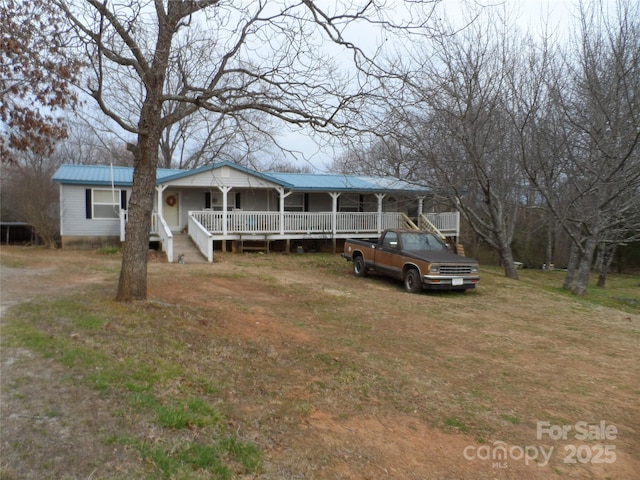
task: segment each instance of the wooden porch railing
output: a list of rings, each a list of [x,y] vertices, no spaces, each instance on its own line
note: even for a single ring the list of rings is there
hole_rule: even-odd
[[[353,212],[339,212],[334,214],[330,212],[256,212],[234,211],[226,213],[217,211],[193,211],[188,213],[213,234],[324,234],[347,233],[378,233],[387,228],[401,228],[401,213]]]
[[[425,220],[428,222],[428,226],[434,227],[446,236],[459,236],[460,226],[460,213],[456,211],[457,212],[427,213],[423,213],[420,220]],[[427,229],[427,226],[418,224],[421,229]]]
[[[399,212],[282,212],[246,211],[232,211],[227,213],[219,211],[190,211],[189,215],[211,233],[215,235],[254,234],[350,234],[378,234],[387,228],[403,228],[406,224],[407,216]],[[457,235],[459,230],[459,215],[456,211],[440,214],[426,214],[422,215],[434,226],[445,235]]]
[[[349,236],[364,238],[376,237],[384,230],[390,228],[411,228],[436,229],[444,236],[459,236],[459,212],[431,213],[423,214],[416,223],[400,212],[278,212],[256,211],[236,211],[226,212],[206,210],[189,212],[189,234],[210,263],[213,259],[213,240],[236,239],[253,236],[276,238],[305,238],[309,236],[317,238],[345,238]],[[172,251],[173,236],[165,221],[154,211],[151,220],[151,234],[160,238],[164,249],[170,257]],[[125,240],[126,211],[121,211],[121,240]]]

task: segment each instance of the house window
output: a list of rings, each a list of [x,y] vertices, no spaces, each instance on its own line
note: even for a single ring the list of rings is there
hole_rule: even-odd
[[[99,219],[118,219],[120,214],[121,198],[122,195],[120,190],[94,189],[91,192],[91,210],[92,214],[90,218]]]
[[[284,209],[285,211],[294,212],[301,212],[305,211],[305,195],[302,193],[293,193],[285,198]]]
[[[361,195],[353,194],[342,194],[338,199],[338,211],[343,212],[359,212],[363,211],[363,200]]]
[[[221,211],[223,207],[223,203],[224,199],[222,193],[218,191],[210,191],[205,193],[205,209],[211,209],[217,211]],[[241,209],[241,199],[240,192],[229,192],[227,195],[227,210],[230,211],[234,209]]]

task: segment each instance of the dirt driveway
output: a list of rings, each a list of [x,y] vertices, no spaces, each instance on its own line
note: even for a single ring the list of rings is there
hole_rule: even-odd
[[[247,478],[279,479],[318,478],[347,479],[547,479],[551,478],[640,479],[640,364],[638,356],[640,316],[589,305],[487,273],[477,291],[464,294],[404,294],[400,285],[380,278],[355,279],[342,259],[325,255],[219,255],[213,265],[182,265],[151,262],[149,268],[149,299],[159,310],[180,307],[180,314],[169,325],[186,344],[179,361],[221,379],[222,396],[237,434],[258,444],[264,453],[263,469]],[[125,401],[69,379],[70,370],[58,361],[8,343],[1,350],[2,479],[53,478],[143,478],[148,467],[135,451],[104,440],[125,430],[147,438],[164,434],[145,422],[133,425],[117,413]],[[2,250],[1,296],[3,317],[16,303],[88,295],[113,296],[120,259],[83,252],[54,252],[7,247]],[[600,426],[616,428],[605,439]],[[592,436],[579,436],[582,427]]]

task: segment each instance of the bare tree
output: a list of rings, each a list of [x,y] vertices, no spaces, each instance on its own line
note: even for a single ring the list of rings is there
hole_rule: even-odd
[[[638,208],[640,185],[640,9],[637,3],[622,1],[617,3],[616,12],[608,12],[600,2],[581,5],[580,24],[573,41],[573,50],[567,53],[552,78],[553,101],[548,104],[549,122],[543,141],[554,147],[528,166],[529,176],[546,198],[551,208],[574,243],[563,287],[578,295],[585,295],[596,245],[611,245],[636,236],[638,228]]]
[[[272,143],[277,131],[270,121],[268,114],[258,111],[213,112],[209,110],[203,109],[166,126],[161,135],[159,166],[163,168],[194,168],[215,161],[230,160],[240,164],[254,166],[254,157]],[[167,82],[167,89],[176,93],[185,88],[184,82],[185,76],[182,71],[187,60],[180,57],[177,62],[170,65]],[[165,101],[163,108],[163,116],[173,115],[182,105],[180,100]],[[198,59],[191,58],[188,60],[198,65],[205,64],[208,52],[200,52]],[[207,43],[200,42],[203,49]]]
[[[56,144],[55,151],[55,157],[59,159],[61,163],[72,164],[85,164],[129,166],[133,165],[133,156],[126,148],[126,144],[122,141],[108,132],[96,130],[95,126],[90,124],[88,119],[81,114],[76,120],[67,120],[67,137]]]
[[[60,14],[45,0],[22,1],[0,0],[0,157],[4,163],[17,159],[16,153],[30,151],[45,155],[53,152],[54,142],[67,134],[63,118],[57,114],[65,108],[73,108],[77,102],[77,98],[70,85],[79,71],[81,64],[77,58],[70,58],[63,52],[69,36],[60,26]]]
[[[166,128],[201,110],[224,116],[247,112],[261,112],[276,120],[308,125],[317,129],[349,128],[348,115],[360,112],[370,87],[364,72],[372,66],[365,54],[345,37],[348,26],[360,21],[383,24],[391,21],[376,3],[331,2],[324,8],[310,0],[295,3],[271,1],[234,2],[222,0],[156,0],[152,2],[87,0],[80,4],[67,0],[53,0],[64,12],[84,42],[92,72],[87,88],[104,113],[135,138],[130,147],[134,155],[134,172],[121,274],[116,298],[121,301],[147,298],[147,251],[161,136]],[[177,69],[181,78],[179,91],[171,91],[168,80],[171,69]],[[338,61],[349,61],[354,68],[346,76]],[[434,3],[427,1],[406,4],[413,9]],[[174,102],[175,107],[165,110],[166,102]],[[116,101],[127,96],[125,104]]]
[[[59,192],[57,187],[52,181],[52,176],[60,163],[53,157],[41,155],[31,152],[23,152],[14,156],[14,162],[3,167],[2,182],[2,196],[3,210],[11,212],[12,216],[31,225],[48,248],[57,248],[59,236]]]
[[[519,131],[513,121],[512,87],[516,69],[521,63],[523,40],[498,19],[490,17],[480,19],[461,31],[453,32],[451,26],[442,26],[443,34],[436,36],[432,48],[423,48],[413,59],[418,68],[405,76],[406,87],[414,94],[403,106],[393,106],[396,134],[411,151],[410,170],[422,181],[443,194],[462,213],[479,237],[499,254],[506,276],[518,279],[511,248],[518,210],[523,196],[528,188],[519,159]]]

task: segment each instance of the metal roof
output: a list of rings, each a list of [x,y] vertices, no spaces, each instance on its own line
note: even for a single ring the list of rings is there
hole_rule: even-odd
[[[208,165],[191,170],[171,169],[157,169],[157,184],[197,174],[224,166],[228,166],[254,176],[265,179],[291,190],[311,192],[311,191],[336,192],[354,191],[359,192],[399,192],[425,193],[430,190],[423,186],[418,186],[394,177],[380,177],[336,174],[320,174],[267,172],[261,173],[236,164],[232,162],[221,162]],[[133,168],[103,165],[71,165],[65,164],[60,167],[53,176],[53,181],[58,183],[67,184],[132,186]]]
[[[104,165],[75,165],[63,164],[56,172],[52,178],[54,182],[66,184],[99,185],[101,186],[114,184],[120,186],[131,186],[133,182],[133,168],[129,167],[112,166]],[[174,169],[157,169],[157,175],[158,183],[162,183],[161,180],[184,170]]]
[[[372,192],[396,192],[398,191],[420,193],[430,191],[427,187],[412,184],[403,180],[393,177],[380,177],[334,174],[314,174],[271,172],[265,174],[272,178],[288,183],[293,190],[308,191],[349,191]]]

